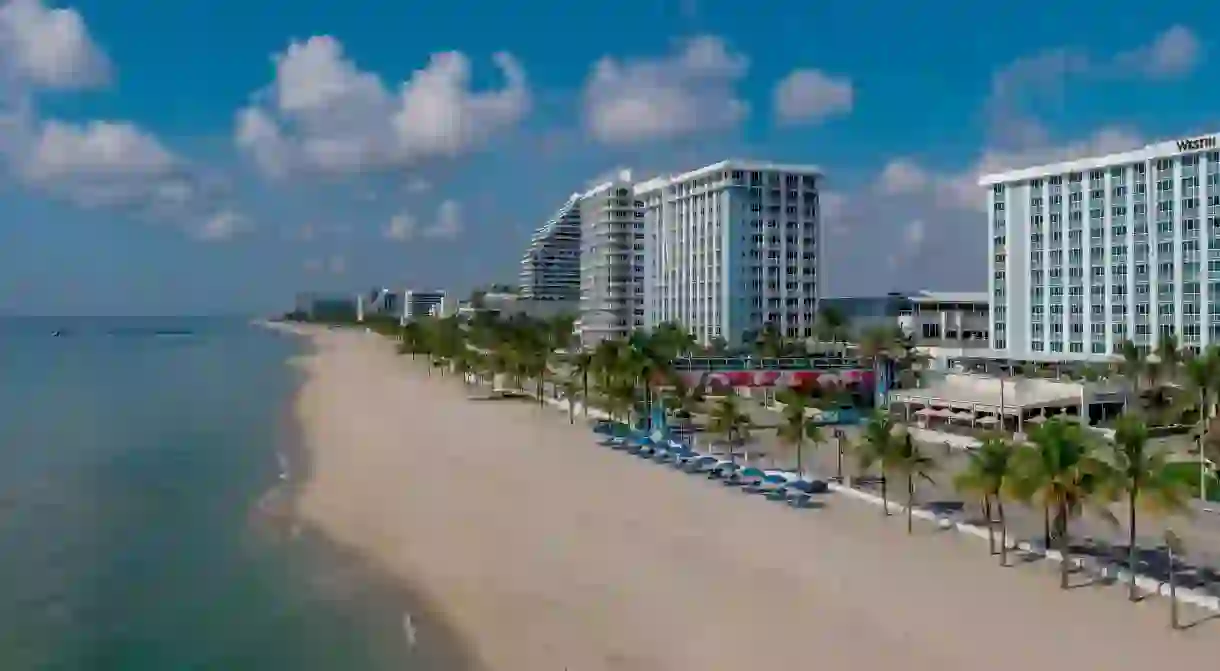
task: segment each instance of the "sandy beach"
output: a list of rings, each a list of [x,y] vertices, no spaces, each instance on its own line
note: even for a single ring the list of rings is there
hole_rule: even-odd
[[[301,363],[306,374],[296,406],[312,471],[299,496],[299,512],[307,521],[420,592],[483,668],[528,671],[626,669],[742,669],[774,664],[910,671],[1077,669],[1135,670],[1168,663],[1208,668],[1220,658],[1219,622],[1171,632],[1164,598],[1129,605],[1120,590],[1089,587],[1060,591],[1051,566],[998,567],[978,540],[921,527],[909,538],[900,518],[884,519],[874,507],[831,495],[820,509],[798,510],[598,447],[587,426],[569,426],[563,414],[522,402],[471,402],[457,378],[428,377],[422,365],[396,355],[389,340],[361,332],[305,329],[316,350]]]

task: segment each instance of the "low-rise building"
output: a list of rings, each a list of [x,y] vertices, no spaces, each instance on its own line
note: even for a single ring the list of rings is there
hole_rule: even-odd
[[[413,320],[431,316],[438,317],[448,316],[450,312],[445,292],[440,290],[425,291],[413,290],[407,290],[404,295],[403,306],[400,323],[405,324]]]

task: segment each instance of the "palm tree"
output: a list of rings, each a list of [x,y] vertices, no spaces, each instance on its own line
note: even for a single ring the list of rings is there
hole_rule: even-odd
[[[558,383],[558,388],[563,397],[567,400],[570,424],[575,424],[575,408],[576,396],[582,389],[580,379],[569,375],[562,378]],[[587,407],[585,413],[587,414]]]
[[[1220,394],[1220,347],[1211,344],[1202,354],[1189,357],[1182,364],[1182,381],[1188,393],[1195,398],[1196,422],[1196,437],[1199,459],[1199,498],[1207,500],[1207,480],[1206,449],[1212,410],[1216,399]]]
[[[1185,511],[1190,498],[1192,484],[1180,477],[1179,472],[1169,468],[1168,452],[1162,449],[1153,449],[1148,444],[1148,431],[1142,421],[1130,416],[1120,418],[1111,447],[1115,477],[1111,484],[1125,496],[1128,509],[1128,569],[1130,574],[1129,597],[1133,601],[1138,598],[1135,579],[1137,550],[1137,509],[1141,508],[1157,514],[1170,514]]]
[[[819,312],[816,319],[816,329],[819,339],[835,344],[842,343],[848,341],[849,322],[845,314],[838,308],[831,306],[825,306]]]
[[[749,415],[741,410],[738,397],[732,390],[720,399],[712,409],[709,422],[708,431],[723,436],[729,447],[729,457],[731,461],[735,458],[735,447],[745,443],[749,440],[750,436],[749,432],[751,424]]]
[[[884,411],[876,411],[869,420],[859,440],[853,447],[857,459],[859,472],[864,472],[876,466],[880,472],[879,481],[884,515],[889,516],[887,473],[894,457],[896,439],[894,434],[896,425]]]
[[[582,350],[572,355],[569,359],[570,372],[574,376],[579,378],[581,385],[581,402],[584,415],[587,419],[589,410],[589,378],[593,368],[593,354],[587,351]]]
[[[784,345],[783,336],[778,327],[772,322],[768,322],[758,334],[755,344],[757,353],[760,357],[767,358],[771,358],[781,356],[784,351]]]
[[[1003,491],[1011,476],[1014,448],[1012,444],[998,435],[985,438],[979,448],[969,452],[967,466],[954,477],[954,484],[958,491],[980,497],[987,522],[990,551],[995,555],[995,524],[999,523],[1001,565],[1007,565],[1007,543],[1006,522],[1003,505]],[[994,502],[998,519],[993,519],[992,508]]]
[[[785,404],[782,416],[782,421],[777,427],[777,436],[780,442],[794,447],[796,452],[796,468],[798,476],[803,475],[803,444],[806,439],[811,440],[815,446],[824,440],[820,429],[817,425],[810,422],[806,415],[807,403],[805,396],[792,390],[785,390],[779,393],[779,401]]]
[[[1078,423],[1053,418],[1030,432],[1031,448],[1017,451],[1014,461],[1016,477],[1010,484],[1010,489],[1017,499],[1040,506],[1046,515],[1054,515],[1054,539],[1062,556],[1060,581],[1062,589],[1069,587],[1069,529],[1071,520],[1079,516],[1084,507],[1096,504],[1099,496],[1112,479],[1111,468],[1097,456],[1096,446]],[[1109,520],[1114,517],[1102,505],[1098,512]]]
[[[899,327],[880,326],[865,330],[861,336],[859,347],[861,361],[875,370],[880,366],[893,365],[894,378],[890,381],[892,386],[915,386],[917,371],[927,357],[917,351],[910,336]]]
[[[899,435],[894,438],[889,467],[894,471],[902,475],[906,479],[907,491],[906,520],[908,534],[913,533],[913,513],[916,489],[916,482],[919,478],[933,485],[936,483],[928,472],[935,468],[935,461],[930,456],[923,454],[917,443],[906,430],[900,430]]]

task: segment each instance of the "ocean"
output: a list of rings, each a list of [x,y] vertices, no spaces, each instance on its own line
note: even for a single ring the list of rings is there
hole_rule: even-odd
[[[276,671],[456,668],[437,648],[429,652],[412,647],[403,615],[412,608],[412,598],[350,551],[337,547],[291,518],[291,491],[309,469],[297,447],[289,408],[296,375],[285,363],[302,345],[296,339],[233,319],[0,319],[0,670],[161,670],[199,669]]]

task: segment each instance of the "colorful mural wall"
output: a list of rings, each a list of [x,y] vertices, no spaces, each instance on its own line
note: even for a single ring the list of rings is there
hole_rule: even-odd
[[[792,388],[806,392],[818,387],[825,389],[852,389],[871,393],[874,379],[874,372],[862,369],[846,369],[830,371],[806,370],[754,370],[732,371],[682,371],[678,373],[689,388],[703,384],[709,393],[723,392],[735,387],[765,388],[770,387]]]

